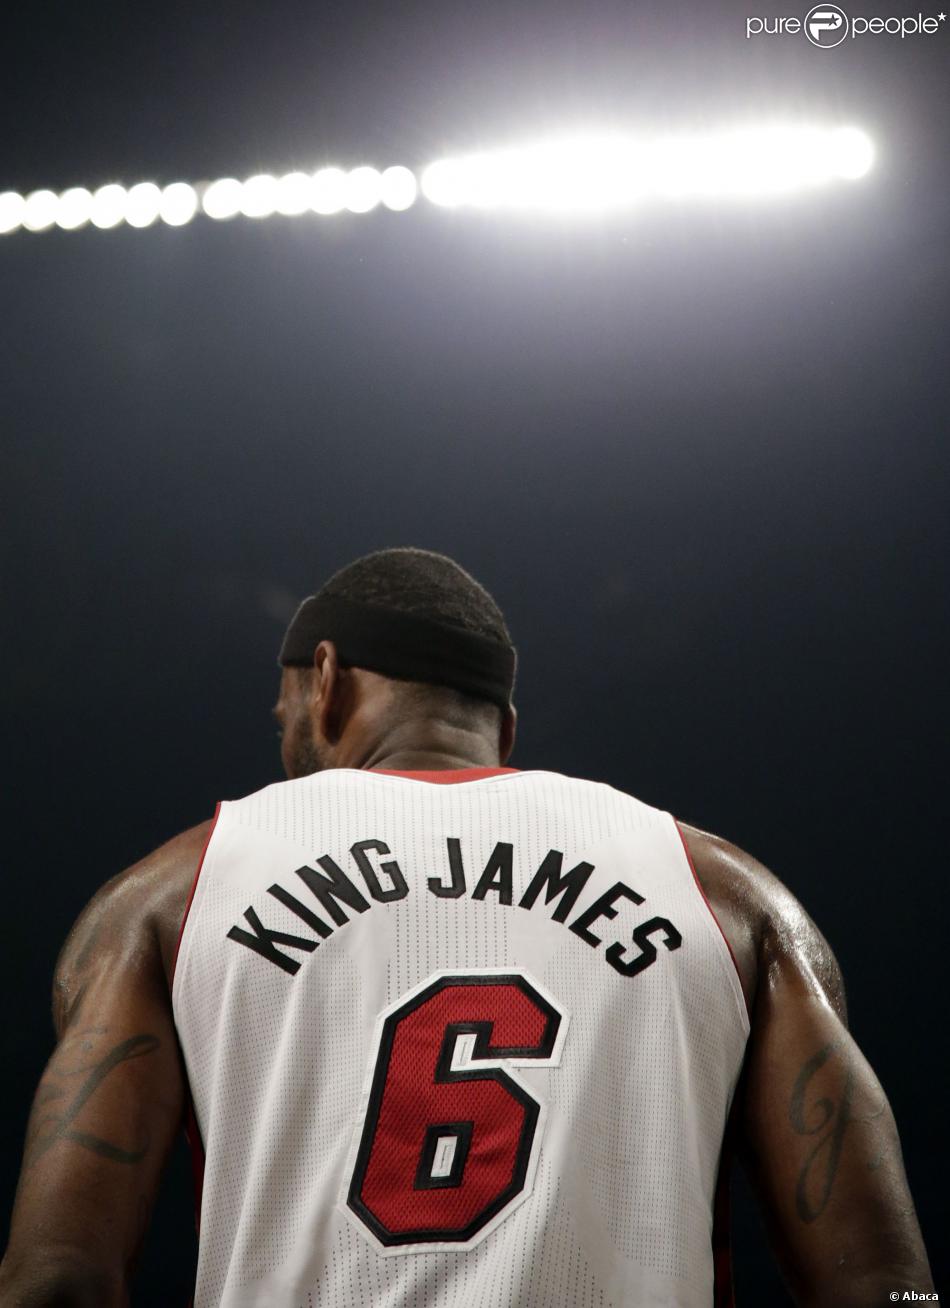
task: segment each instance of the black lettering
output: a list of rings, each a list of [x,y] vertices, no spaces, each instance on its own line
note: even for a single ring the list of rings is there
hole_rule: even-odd
[[[271,930],[262,926],[259,918],[253,908],[248,908],[243,915],[253,929],[252,934],[236,926],[232,927],[227,934],[229,938],[249,948],[291,975],[295,975],[302,963],[275,948],[275,943],[311,952],[317,948],[318,942],[286,933]]]
[[[273,884],[267,892],[288,908],[323,938],[328,938],[332,933],[332,929],[310,909],[289,892],[278,884]]]
[[[600,916],[612,919],[617,916],[617,911],[613,906],[618,899],[626,898],[636,904],[644,903],[643,897],[622,883],[616,883],[602,895],[570,925],[570,929],[587,943],[594,947],[602,943],[602,939],[591,932],[589,928]]]
[[[367,839],[355,843],[350,850],[354,858],[373,898],[379,902],[387,902],[405,897],[408,893],[408,886],[399,865],[394,859],[380,864],[380,871],[386,874],[392,883],[391,888],[384,890],[380,883],[377,872],[372,866],[366,852],[371,849],[380,854],[391,854],[390,848],[380,839]]]
[[[466,882],[461,852],[460,842],[458,838],[447,838],[446,842],[451,876],[448,886],[435,877],[428,878],[428,885],[430,892],[438,897],[450,897],[454,898],[462,896],[466,889]]]
[[[513,846],[506,842],[497,842],[495,847],[472,893],[472,899],[484,899],[488,891],[496,892],[499,897],[498,903],[510,906],[512,903],[512,876]]]
[[[682,945],[682,937],[676,928],[666,918],[654,917],[636,927],[632,933],[633,942],[640,947],[641,953],[628,961],[623,961],[624,947],[617,941],[607,948],[605,958],[617,971],[626,976],[633,976],[643,971],[653,963],[657,956],[657,949],[649,937],[661,929],[664,933],[664,943],[669,951],[677,949]]]
[[[530,909],[535,903],[542,888],[545,889],[545,904],[550,904],[557,896],[562,897],[552,915],[553,920],[564,923],[586,884],[594,865],[583,861],[562,876],[563,853],[552,849],[545,857],[540,867],[519,901],[519,907]]]
[[[350,920],[335,900],[342,901],[359,913],[366,911],[370,905],[358,889],[331,857],[323,856],[317,860],[325,875],[306,865],[295,870],[329,915],[339,927]]]

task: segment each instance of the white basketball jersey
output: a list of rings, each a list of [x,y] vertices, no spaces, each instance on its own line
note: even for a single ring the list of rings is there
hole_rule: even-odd
[[[750,1026],[730,951],[699,889],[674,818],[608,786],[547,772],[472,769],[460,772],[404,773],[334,770],[277,785],[220,808],[184,921],[173,984],[173,1002],[204,1160],[196,1308],[711,1308],[714,1296],[713,1216],[723,1134]]]

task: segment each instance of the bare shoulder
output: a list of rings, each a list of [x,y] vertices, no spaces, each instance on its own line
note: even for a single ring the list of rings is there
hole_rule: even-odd
[[[774,978],[776,969],[791,966],[808,974],[844,1019],[845,1015],[844,987],[836,959],[826,939],[793,893],[764,865],[741,848],[716,835],[680,822],[679,826],[698,879],[734,955],[750,1011],[760,988]]]
[[[135,864],[103,884],[81,912],[64,943],[57,962],[54,989],[54,1023],[61,1029],[70,1009],[74,1007],[93,970],[122,963],[135,967],[150,967],[159,962],[166,984],[170,983],[177,936],[190,889],[213,825],[210,819],[177,836]]]
[[[886,1302],[893,1286],[931,1290],[932,1282],[903,1167],[893,1116],[879,1081],[847,1029],[843,986],[837,962],[827,941],[793,893],[759,861],[726,840],[686,825],[680,828],[699,881],[734,952],[751,1012],[751,1032],[735,1101],[735,1121],[740,1155],[758,1198],[772,1243],[796,1302],[818,1308],[856,1308]]]

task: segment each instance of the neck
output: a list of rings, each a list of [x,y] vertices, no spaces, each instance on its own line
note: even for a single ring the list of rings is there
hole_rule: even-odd
[[[399,771],[430,771],[464,769],[475,767],[498,767],[500,763],[497,742],[492,743],[485,735],[440,722],[406,724],[393,730],[380,740],[340,749],[336,766]]]

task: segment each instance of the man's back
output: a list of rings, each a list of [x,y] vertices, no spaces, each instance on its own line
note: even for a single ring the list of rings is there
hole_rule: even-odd
[[[702,897],[673,818],[606,786],[549,773],[485,770],[401,775],[341,769],[282,784],[221,808],[183,931],[172,998],[206,1157],[197,1304],[345,1306],[361,1301],[434,1305],[709,1305],[713,1294],[712,1216],[723,1132],[749,1032],[744,998],[727,944]]]
[[[218,819],[184,833],[102,887],[79,916],[59,956],[54,983],[55,1045],[34,1100],[0,1288],[2,1308],[126,1308],[137,1255],[167,1159],[186,1116],[200,1165],[207,1145],[197,1306],[512,1308],[635,1303],[640,1308],[722,1307],[730,1297],[727,1248],[714,1221],[723,1132],[732,1098],[734,1132],[794,1301],[808,1308],[868,1308],[900,1289],[931,1292],[932,1285],[887,1098],[847,1029],[842,976],[829,946],[794,896],[749,854],[607,787],[550,774],[506,771],[516,735],[515,652],[501,609],[482,585],[446,556],[402,547],[375,552],[343,568],[300,605],[283,638],[277,716],[284,770],[292,780],[221,808]]]

